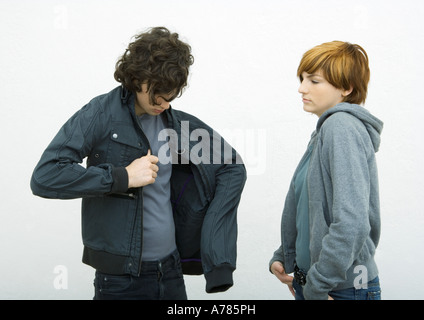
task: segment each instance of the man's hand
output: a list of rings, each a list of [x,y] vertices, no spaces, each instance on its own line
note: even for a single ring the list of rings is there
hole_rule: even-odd
[[[149,150],[147,155],[140,158],[136,159],[130,164],[126,168],[128,174],[129,188],[142,187],[154,183],[157,176],[157,171],[158,173],[159,168],[156,164],[158,161],[158,157],[151,155],[151,151]]]
[[[290,275],[286,274],[283,266],[281,262],[277,261],[276,261],[272,263],[271,268],[271,272],[283,283],[287,285],[289,289],[293,296],[295,296],[295,292],[292,285],[293,281],[293,276],[288,276]]]

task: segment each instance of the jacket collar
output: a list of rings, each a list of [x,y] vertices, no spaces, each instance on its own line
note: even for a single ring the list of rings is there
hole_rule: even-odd
[[[121,88],[121,100],[123,104],[126,104],[127,103],[129,98],[132,93],[124,87],[122,85]]]

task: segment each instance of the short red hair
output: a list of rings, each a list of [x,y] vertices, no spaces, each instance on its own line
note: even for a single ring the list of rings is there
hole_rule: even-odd
[[[369,62],[367,54],[363,48],[358,45],[340,41],[334,41],[319,45],[311,49],[304,54],[298,68],[297,75],[302,81],[302,73],[306,72],[310,74],[320,71],[328,82],[338,89],[348,90],[353,89],[351,93],[345,97],[344,102],[360,104],[365,102],[367,95],[367,89],[370,78]]]

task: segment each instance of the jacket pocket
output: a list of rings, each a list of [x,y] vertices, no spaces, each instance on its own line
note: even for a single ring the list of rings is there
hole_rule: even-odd
[[[84,198],[82,204],[83,208],[82,223],[82,234],[84,245],[96,250],[100,250],[119,255],[130,255],[131,242],[135,220],[137,201],[133,197],[120,198],[113,196],[104,196],[102,197]]]
[[[112,129],[109,135],[109,146],[107,154],[107,162],[112,164],[116,166],[126,166],[136,159],[144,155],[145,154],[144,150],[147,150],[148,146],[143,146],[143,143],[136,133],[134,128],[121,125],[119,127]]]

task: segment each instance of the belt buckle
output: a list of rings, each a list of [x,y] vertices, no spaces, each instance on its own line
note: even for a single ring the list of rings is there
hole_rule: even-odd
[[[295,266],[294,277],[296,281],[299,285],[304,286],[306,283],[306,274],[300,270],[297,266],[296,264]]]

